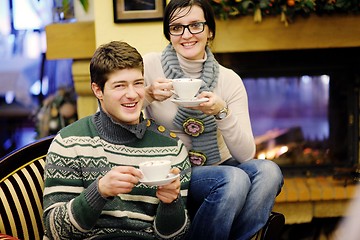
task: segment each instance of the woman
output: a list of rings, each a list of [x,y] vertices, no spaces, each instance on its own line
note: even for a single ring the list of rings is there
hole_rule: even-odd
[[[170,43],[162,53],[150,53],[144,56],[147,105],[145,111],[148,117],[155,119],[158,123],[176,132],[183,141],[189,151],[190,159],[194,167],[189,191],[188,204],[190,213],[193,217],[189,239],[249,239],[266,223],[274,203],[275,197],[282,187],[283,181],[282,173],[276,164],[267,160],[254,160],[255,146],[248,110],[247,94],[241,78],[233,71],[218,64],[213,55],[208,45],[215,37],[215,21],[213,11],[207,0],[172,0],[166,7],[164,15],[163,29],[165,37]],[[198,98],[208,98],[208,101],[191,108],[178,107],[171,100],[173,96],[171,79],[184,77],[199,78],[203,80],[202,86]],[[199,130],[194,133],[190,128]]]

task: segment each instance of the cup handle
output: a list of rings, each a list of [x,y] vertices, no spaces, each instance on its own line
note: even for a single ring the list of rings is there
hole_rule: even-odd
[[[137,170],[141,173],[142,177],[141,179],[144,179],[144,175],[142,171],[138,168]]]
[[[177,99],[179,97],[177,93],[173,90],[169,90],[175,95],[176,95]]]

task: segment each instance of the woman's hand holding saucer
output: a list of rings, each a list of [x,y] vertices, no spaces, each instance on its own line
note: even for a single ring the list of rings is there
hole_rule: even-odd
[[[200,99],[203,98],[208,98],[209,100],[205,102],[201,103],[197,106],[193,107],[189,107],[189,108],[200,111],[207,115],[215,115],[222,109],[226,106],[226,103],[218,96],[212,92],[204,91],[203,91],[196,97]]]

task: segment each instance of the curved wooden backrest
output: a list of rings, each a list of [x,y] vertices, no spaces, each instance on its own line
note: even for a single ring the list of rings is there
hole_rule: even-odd
[[[43,226],[42,217],[43,209],[42,205],[43,191],[43,179],[45,160],[46,154],[54,136],[50,136],[38,140],[19,149],[14,151],[0,159],[0,233],[5,234],[22,239],[42,239],[43,235]]]

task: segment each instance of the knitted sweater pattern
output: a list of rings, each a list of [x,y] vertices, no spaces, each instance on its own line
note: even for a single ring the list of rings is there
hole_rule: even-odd
[[[186,149],[183,144],[175,135],[153,121],[148,119],[142,119],[140,124],[133,126],[124,126],[115,123],[101,111],[93,115],[79,120],[63,129],[58,133],[50,147],[46,160],[44,191],[44,221],[46,238],[53,239],[182,239],[188,230],[189,222],[185,208],[187,192],[191,174],[188,174],[181,178],[181,196],[171,204],[163,204],[156,196],[156,187],[145,185],[141,183],[137,184],[131,192],[110,198],[103,198],[98,191],[97,186],[98,179],[115,166],[128,165],[137,167],[142,161],[171,159],[173,166],[182,170],[190,167]]]

